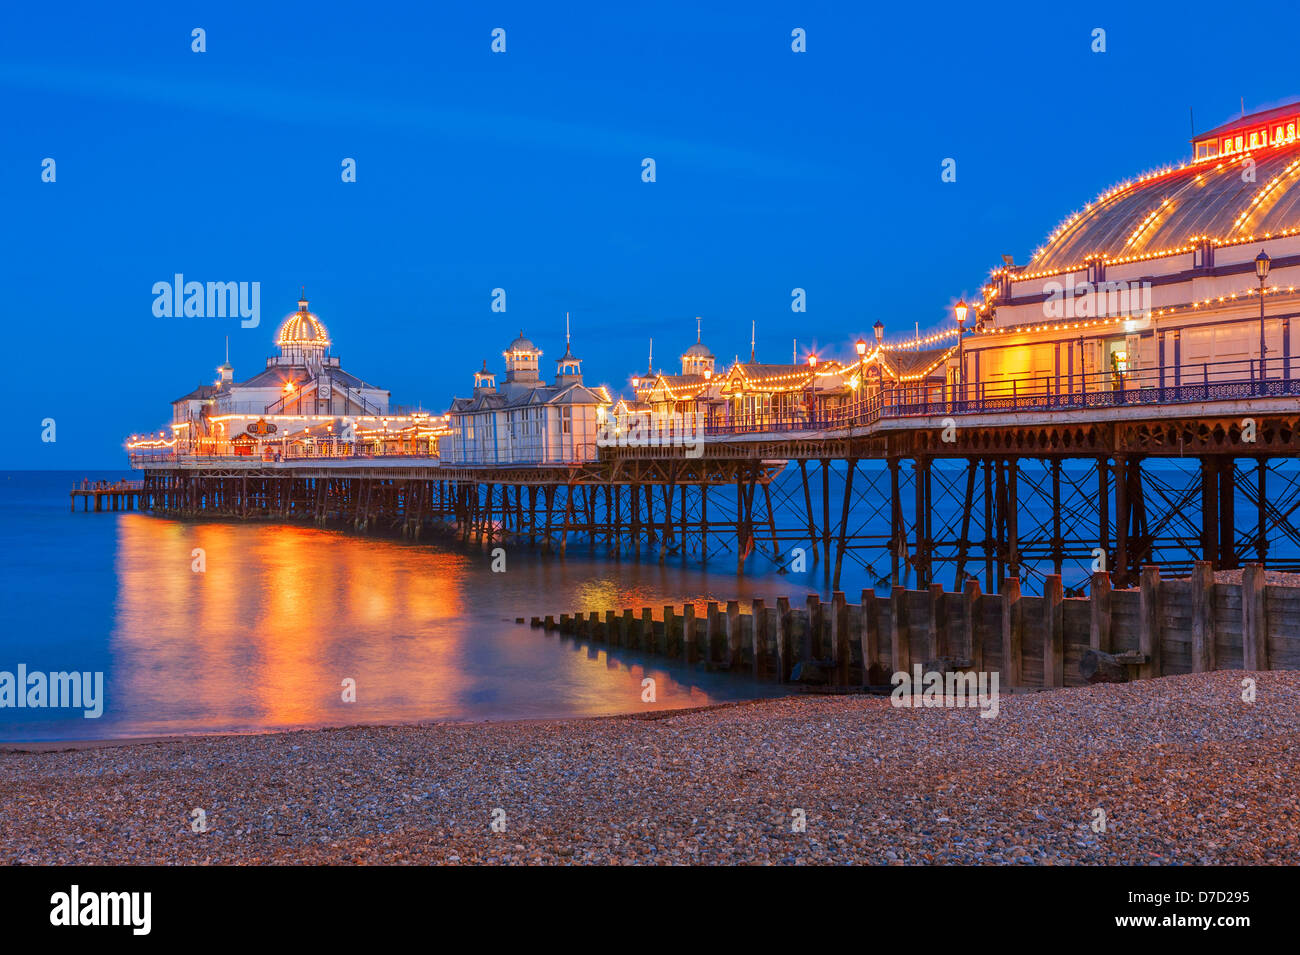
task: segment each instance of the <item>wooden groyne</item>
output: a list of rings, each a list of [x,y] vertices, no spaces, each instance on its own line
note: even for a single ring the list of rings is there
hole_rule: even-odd
[[[1121,678],[1142,678],[1219,669],[1300,669],[1300,587],[1266,583],[1265,571],[1253,563],[1242,569],[1239,582],[1216,582],[1209,562],[1197,562],[1189,579],[1162,579],[1158,567],[1144,567],[1139,588],[1114,591],[1106,574],[1094,573],[1088,597],[1064,597],[1060,576],[1047,577],[1043,596],[1022,596],[1018,578],[1009,578],[999,594],[984,594],[972,579],[963,592],[947,592],[937,584],[924,591],[894,587],[887,596],[863,589],[859,604],[848,604],[844,592],[835,592],[829,604],[810,594],[801,607],[780,596],[773,606],[755,598],[744,612],[740,601],[663,606],[657,618],[653,607],[596,610],[532,618],[530,624],[598,644],[647,652],[717,669],[749,673],[757,679],[844,687],[888,685],[891,675],[920,664],[927,670],[998,671],[1003,687],[1043,688],[1084,685],[1100,660],[1120,669]]]

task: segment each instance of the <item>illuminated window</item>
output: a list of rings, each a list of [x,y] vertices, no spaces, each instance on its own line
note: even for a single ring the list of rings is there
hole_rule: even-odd
[[[569,435],[572,431],[572,408],[567,406],[561,409],[561,416],[562,434]]]

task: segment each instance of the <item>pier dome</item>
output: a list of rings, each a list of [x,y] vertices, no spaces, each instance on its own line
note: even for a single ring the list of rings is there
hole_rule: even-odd
[[[539,360],[543,352],[526,338],[521,330],[518,337],[511,343],[503,354],[506,361],[507,372],[506,383],[540,383],[539,370]]]
[[[305,299],[298,302],[299,309],[285,320],[277,334],[277,344],[282,347],[288,345],[301,345],[327,347],[331,344],[326,330],[319,317],[307,310],[308,303]]]
[[[541,351],[528,339],[523,334],[522,329],[519,335],[508,347],[505,353],[505,357],[509,357],[513,354],[520,354],[531,353],[537,356],[541,356]]]
[[[1026,270],[1032,273],[1054,272],[1083,267],[1090,258],[1131,261],[1177,250],[1190,251],[1199,241],[1222,244],[1280,235],[1300,229],[1300,103],[1253,115],[1196,136],[1193,161],[1144,175],[1110,189],[1059,226],[1032,258]]]
[[[705,375],[711,375],[714,369],[715,357],[707,346],[703,345],[701,339],[701,319],[697,318],[697,341],[689,346],[681,355],[682,369],[682,376]]]
[[[318,317],[308,310],[308,302],[304,297],[298,301],[298,310],[286,318],[277,335],[276,343],[280,350],[282,359],[296,363],[307,364],[318,364],[331,344],[325,327]]]

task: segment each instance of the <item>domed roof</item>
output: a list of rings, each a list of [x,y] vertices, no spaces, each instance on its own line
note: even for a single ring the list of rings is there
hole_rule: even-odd
[[[684,359],[691,358],[697,358],[713,360],[715,356],[710,351],[701,341],[702,327],[702,319],[697,316],[697,341],[688,347],[681,357]]]
[[[330,343],[326,329],[316,315],[307,310],[307,300],[299,300],[299,310],[288,317],[282,325],[277,336],[277,346],[302,346],[329,347]]]
[[[521,330],[518,338],[511,343],[508,347],[507,354],[527,352],[535,353],[540,356],[541,352],[532,342],[526,338]]]
[[[1141,177],[1112,189],[1062,224],[1035,254],[1024,270],[1029,273],[1055,272],[1082,267],[1088,259],[1131,260],[1193,247],[1200,236],[1223,243],[1275,235],[1300,228],[1300,140],[1283,144],[1196,162]],[[1246,175],[1248,159],[1255,163],[1253,180]]]

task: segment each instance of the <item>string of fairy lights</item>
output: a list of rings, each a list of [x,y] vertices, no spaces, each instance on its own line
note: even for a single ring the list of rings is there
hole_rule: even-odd
[[[1200,243],[1207,242],[1217,248],[1300,234],[1300,227],[1243,235],[1230,234],[1246,223],[1289,177],[1293,177],[1300,168],[1300,158],[1296,158],[1259,189],[1224,236],[1190,236],[1186,245],[1117,256],[1106,253],[1095,253],[1084,257],[1084,262],[1103,261],[1111,266],[1192,252]],[[1114,186],[1102,193],[1080,211],[1071,214],[1052,231],[1044,245],[1034,252],[1031,261],[1038,259],[1062,237],[1085,218],[1137,188],[1213,162],[1215,172],[1244,165],[1258,153],[1295,146],[1296,140],[1293,136],[1266,146],[1258,146],[1230,156],[1214,156],[1168,166],[1143,174]],[[1015,282],[1051,277],[1079,270],[1079,264],[1035,271],[1014,270],[1010,265],[996,268],[989,275],[993,280],[1010,274]],[[1125,249],[1134,244],[1165,213],[1172,212],[1173,197],[1165,197],[1159,205],[1150,211],[1125,243]],[[1201,184],[1205,179],[1205,172],[1198,172],[1192,181]]]
[[[1100,328],[1128,323],[1134,320],[1136,316],[1124,316],[1078,321],[1068,321],[1056,323],[1025,324],[997,327],[980,327],[976,330],[981,334],[993,334],[1064,331],[1077,329]],[[1257,289],[1248,289],[1242,292],[1210,297],[1178,305],[1166,306],[1150,310],[1150,315],[1158,317],[1201,310],[1218,305],[1228,305],[1260,294]],[[1266,287],[1263,294],[1275,296],[1296,294],[1296,285]]]

